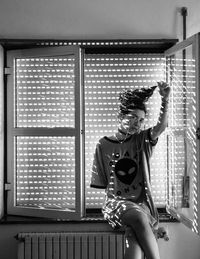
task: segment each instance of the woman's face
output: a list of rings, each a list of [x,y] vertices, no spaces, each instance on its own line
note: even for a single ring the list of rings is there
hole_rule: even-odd
[[[145,113],[144,111],[139,109],[134,109],[136,110],[133,110],[129,113],[120,118],[120,128],[123,132],[131,134],[138,133],[140,132],[143,127],[145,118]]]

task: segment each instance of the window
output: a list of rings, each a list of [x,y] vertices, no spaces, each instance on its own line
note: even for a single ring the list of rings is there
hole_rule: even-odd
[[[159,41],[146,42],[136,41],[80,42],[68,43],[62,42],[61,46],[57,43],[40,42],[39,47],[31,49],[7,50],[7,85],[8,157],[7,191],[8,195],[8,213],[18,215],[38,216],[54,218],[68,218],[79,219],[85,215],[85,209],[96,209],[101,208],[104,197],[104,191],[89,188],[91,168],[95,146],[99,138],[115,131],[117,124],[118,93],[125,88],[153,86],[159,80],[167,80],[172,86],[172,97],[170,103],[169,128],[160,137],[152,159],[152,172],[151,179],[153,196],[157,207],[165,208],[176,217],[184,219],[185,223],[198,233],[198,202],[199,188],[197,182],[199,145],[196,138],[196,130],[199,126],[197,115],[198,104],[197,100],[199,79],[197,74],[198,48],[197,35],[185,45],[180,43],[169,49],[170,45]],[[148,115],[146,127],[150,127],[156,123],[160,108],[160,94],[156,92],[148,102]],[[188,198],[193,201],[188,203]]]
[[[79,47],[61,47],[55,48],[36,49],[20,51],[10,51],[8,58],[8,66],[14,69],[8,79],[8,151],[9,157],[12,158],[12,163],[8,163],[8,172],[13,172],[8,175],[8,180],[11,185],[11,190],[8,194],[8,213],[20,215],[57,217],[80,218],[81,214],[80,209],[82,207],[83,197],[81,184],[82,184],[82,152],[81,118],[80,114],[81,110],[81,104],[80,100],[81,89],[80,85],[81,65],[80,61],[81,56]]]

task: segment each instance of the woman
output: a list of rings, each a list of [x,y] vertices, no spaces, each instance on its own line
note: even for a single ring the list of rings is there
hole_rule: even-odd
[[[160,259],[156,237],[154,233],[158,223],[158,214],[153,202],[151,194],[150,181],[150,158],[159,136],[165,129],[167,125],[167,116],[170,88],[166,83],[161,81],[157,86],[148,89],[131,90],[127,90],[121,93],[119,98],[120,102],[118,117],[119,125],[117,132],[112,136],[107,136],[100,139],[96,147],[92,172],[91,187],[98,188],[106,188],[106,199],[102,211],[105,218],[115,228],[126,227],[126,240],[125,259],[141,259],[142,252],[144,252],[146,259]],[[148,129],[144,129],[144,123],[146,115],[146,102],[153,92],[156,87],[158,87],[162,99],[161,103],[160,114],[156,125]]]

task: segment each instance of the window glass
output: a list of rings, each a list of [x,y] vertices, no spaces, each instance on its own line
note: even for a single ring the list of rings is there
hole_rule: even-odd
[[[56,127],[74,127],[74,109],[75,111],[74,102],[74,66],[75,57],[68,55],[69,56],[49,57],[23,58],[16,59],[16,84],[15,93],[16,115],[16,127],[47,127],[51,128]]]
[[[68,209],[75,210],[75,137],[54,137],[18,136],[16,139],[16,184],[17,188],[16,192],[16,206],[49,209],[66,210]]]

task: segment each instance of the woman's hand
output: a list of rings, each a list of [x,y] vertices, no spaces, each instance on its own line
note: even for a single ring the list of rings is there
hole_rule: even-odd
[[[167,83],[163,81],[159,81],[161,82],[157,82],[159,88],[159,92],[162,98],[163,99],[167,101],[168,101],[171,89]]]

